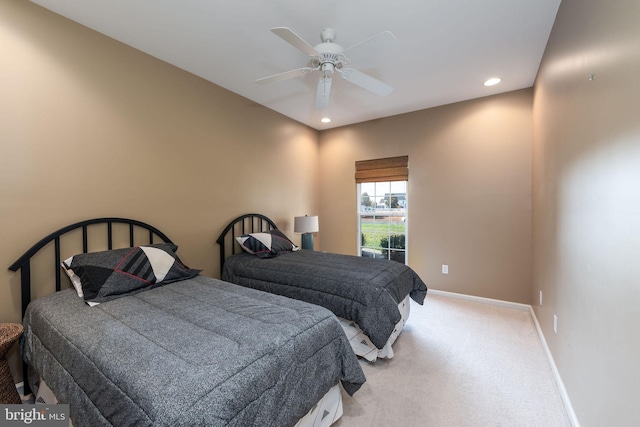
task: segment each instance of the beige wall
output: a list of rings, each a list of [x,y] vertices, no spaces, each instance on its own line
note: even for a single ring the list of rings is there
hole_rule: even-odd
[[[39,238],[69,223],[95,217],[120,216],[145,221],[161,229],[180,246],[179,254],[187,264],[218,277],[218,252],[215,240],[228,220],[247,211],[260,211],[270,216],[295,240],[300,238],[293,233],[293,216],[317,210],[317,132],[203,80],[60,17],[26,1],[0,0],[0,196],[0,322],[20,321],[18,276],[6,269]]]
[[[352,254],[357,252],[356,188],[354,179],[354,161],[403,155],[409,155],[409,202],[408,225],[410,232],[408,239],[409,264],[425,281],[429,288],[530,304],[531,292],[531,186],[532,89],[518,91],[382,119],[322,132],[320,138],[320,245],[322,250]],[[441,264],[449,264],[449,275],[441,275]]]
[[[535,310],[579,420],[583,426],[636,426],[640,419],[640,368],[639,310],[640,296],[640,111],[640,4],[637,0],[605,2],[598,0],[563,0],[549,41],[535,86],[534,109],[534,301],[543,290],[543,306],[536,305]],[[553,314],[558,315],[558,333],[553,332]]]

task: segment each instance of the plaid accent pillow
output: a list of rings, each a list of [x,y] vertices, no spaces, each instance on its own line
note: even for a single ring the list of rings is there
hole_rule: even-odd
[[[268,258],[277,256],[281,254],[299,250],[299,248],[290,241],[282,232],[276,229],[265,232],[253,233],[240,236],[236,238],[241,247],[247,252],[255,255],[260,258]]]
[[[64,261],[61,265],[70,278],[79,295],[90,305],[96,304],[157,287],[169,283],[194,277],[198,275],[201,270],[190,269],[183,264],[175,253],[177,246],[172,244],[164,243],[163,244],[149,245],[76,255]]]

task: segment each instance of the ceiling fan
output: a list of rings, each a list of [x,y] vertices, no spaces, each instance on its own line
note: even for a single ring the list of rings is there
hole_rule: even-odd
[[[385,31],[352,46],[346,49],[335,43],[336,31],[331,28],[325,28],[321,33],[321,43],[313,47],[290,29],[285,27],[274,27],[271,31],[293,46],[310,56],[310,62],[308,66],[257,79],[256,83],[262,84],[271,83],[308,74],[314,71],[320,71],[321,75],[318,82],[315,106],[318,110],[328,106],[333,72],[338,72],[345,80],[380,96],[386,96],[393,90],[391,86],[369,75],[355,69],[346,67],[350,62],[345,53],[366,43],[376,42],[380,46],[394,44],[398,41],[390,31]]]

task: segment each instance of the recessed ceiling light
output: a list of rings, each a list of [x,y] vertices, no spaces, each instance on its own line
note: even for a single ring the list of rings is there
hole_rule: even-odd
[[[331,121],[331,119],[327,117],[325,117],[321,119],[321,122],[324,123],[330,123]]]
[[[489,79],[484,82],[484,86],[492,86],[496,85],[501,82],[501,78],[494,77]]]

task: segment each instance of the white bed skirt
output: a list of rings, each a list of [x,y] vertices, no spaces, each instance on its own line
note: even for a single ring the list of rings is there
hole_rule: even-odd
[[[328,427],[338,420],[343,415],[342,396],[339,384],[335,384],[322,398],[309,412],[309,413],[299,420],[294,427]]]
[[[382,358],[391,359],[394,355],[392,345],[400,334],[410,314],[410,296],[408,296],[397,305],[401,315],[401,319],[396,325],[388,341],[382,349],[378,349],[362,331],[355,322],[344,319],[340,317],[337,317],[356,355],[365,358],[368,362],[373,362],[378,358]]]
[[[339,384],[335,384],[308,413],[295,424],[295,427],[329,427],[341,417],[343,413],[342,396]],[[43,380],[39,380],[37,384],[37,391],[35,395],[35,404],[57,404],[58,400],[52,391]],[[72,427],[71,419],[68,426]]]

